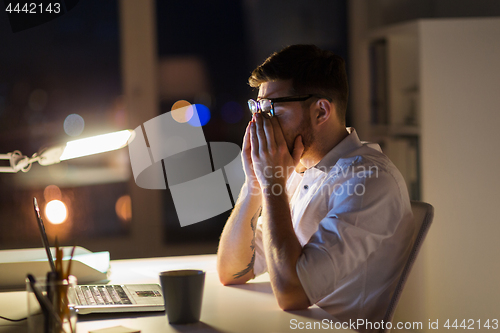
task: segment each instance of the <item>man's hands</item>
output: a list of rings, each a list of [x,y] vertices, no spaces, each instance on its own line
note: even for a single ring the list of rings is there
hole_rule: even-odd
[[[272,287],[280,308],[287,310],[302,309],[309,307],[309,301],[299,280],[296,270],[296,263],[302,252],[302,247],[298,240],[293,228],[289,206],[288,197],[285,192],[286,182],[291,173],[298,164],[304,149],[301,137],[295,138],[294,147],[291,155],[278,119],[266,117],[256,113],[246,130],[242,148],[242,159],[246,180],[244,187],[229,219],[224,228],[219,245],[217,267],[222,284],[243,283],[254,277],[253,267],[255,258],[255,232],[258,218],[261,212],[262,220],[262,242]],[[262,196],[263,191],[269,191],[268,195]]]
[[[274,190],[272,187],[276,184],[282,187],[276,190],[283,191],[288,178],[299,163],[304,147],[300,136],[296,137],[292,154],[290,154],[281,126],[276,118],[268,118],[257,112],[249,125],[246,132],[243,147],[244,159],[250,156],[253,174],[251,176],[257,180],[261,189],[265,189],[271,186],[270,190]]]
[[[254,168],[252,160],[252,145],[250,139],[250,129],[253,121],[248,123],[243,140],[242,152],[241,154],[243,162],[243,170],[245,173],[245,182],[248,190],[250,194],[256,196],[260,196],[262,190],[255,174]]]
[[[293,228],[289,206],[288,196],[285,192],[287,179],[300,162],[300,158],[304,150],[301,136],[296,136],[293,150],[290,154],[281,126],[276,118],[267,118],[257,113],[250,124],[250,155],[255,176],[258,181],[260,187],[266,195],[262,196],[263,245],[272,287],[280,307],[285,310],[294,310],[307,308],[310,304],[296,272],[296,263],[302,252],[302,247],[298,240]]]

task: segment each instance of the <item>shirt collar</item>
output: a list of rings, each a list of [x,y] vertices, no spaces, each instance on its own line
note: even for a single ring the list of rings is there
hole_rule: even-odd
[[[320,162],[313,167],[325,172],[329,172],[335,165],[340,158],[363,146],[354,128],[348,126],[347,130],[349,134],[345,138],[326,154]]]

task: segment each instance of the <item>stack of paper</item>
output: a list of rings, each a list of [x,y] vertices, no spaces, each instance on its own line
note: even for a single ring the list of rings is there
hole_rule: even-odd
[[[29,273],[37,277],[45,277],[50,267],[44,247],[34,249],[0,250],[0,289],[15,288],[24,288],[26,276]],[[71,274],[77,277],[78,284],[102,283],[107,281],[110,264],[110,256],[109,252],[98,252],[94,253],[82,247],[76,247],[72,262],[71,270]],[[65,268],[70,258],[72,247],[63,247],[64,255],[63,264]],[[55,254],[55,249],[51,248],[53,255]]]

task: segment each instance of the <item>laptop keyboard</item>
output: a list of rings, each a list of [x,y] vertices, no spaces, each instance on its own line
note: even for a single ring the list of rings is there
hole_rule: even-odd
[[[86,286],[76,286],[76,292],[80,305],[120,305],[133,304],[123,289],[120,285],[90,285]]]

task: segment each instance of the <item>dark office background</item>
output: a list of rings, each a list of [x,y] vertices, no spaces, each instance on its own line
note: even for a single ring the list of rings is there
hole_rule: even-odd
[[[127,123],[126,107],[123,101],[120,56],[119,2],[115,0],[82,0],[70,12],[48,23],[12,34],[5,12],[0,14],[0,154],[19,150],[30,156],[41,147],[78,138],[140,125]],[[226,141],[240,144],[246,124],[250,118],[246,108],[246,100],[256,95],[245,83],[250,72],[271,53],[293,43],[313,43],[336,52],[348,60],[348,43],[347,0],[272,1],[256,0],[218,0],[158,1],[156,5],[158,56],[161,64],[192,58],[203,66],[208,84],[207,94],[203,96],[187,96],[183,98],[195,102],[197,97],[209,106],[212,118],[203,128],[207,141]],[[62,197],[72,203],[67,223],[60,226],[49,226],[49,233],[59,234],[65,244],[72,244],[90,238],[119,237],[130,233],[130,221],[119,218],[115,211],[117,199],[127,195],[129,189],[127,180],[108,182],[74,182],[60,187]],[[48,167],[35,165],[28,174],[0,174],[0,248],[40,247],[31,205],[33,195],[44,203],[44,181],[60,170],[66,172],[93,164],[108,166],[101,159],[84,158]],[[472,1],[431,0],[419,1],[403,0],[397,1],[371,0],[368,26],[375,27],[422,17],[500,16],[500,1]],[[165,242],[176,244],[216,242],[229,212],[191,226],[180,228],[170,194],[168,190],[163,195],[163,215]],[[85,120],[85,128],[78,137],[69,137],[64,131],[63,124],[68,114],[80,114]],[[160,101],[160,112],[168,112],[177,98],[163,96]],[[38,181],[30,184],[25,181],[31,173],[38,175]]]
[[[0,153],[18,150],[29,156],[41,147],[95,134],[127,128],[123,102],[120,60],[119,14],[117,1],[81,0],[74,9],[59,18],[36,27],[15,33],[11,32],[6,15],[0,14]],[[256,94],[245,84],[250,72],[272,52],[292,43],[315,43],[347,57],[346,1],[273,2],[221,0],[213,1],[193,0],[189,1],[157,1],[156,8],[158,51],[159,59],[196,59],[205,67],[208,83],[208,94],[202,101],[210,107],[211,119],[203,128],[207,141],[226,141],[240,144],[246,123],[250,120],[245,101]],[[86,238],[117,237],[130,233],[129,223],[118,218],[115,209],[116,200],[128,192],[127,182],[100,182],[96,184],[60,185],[55,181],[60,188],[62,199],[70,202],[68,221],[59,226],[48,225],[48,234],[57,234],[63,242],[69,244],[83,242]],[[28,174],[0,174],[0,248],[35,247],[40,246],[31,204],[34,195],[43,203],[46,185],[42,180],[31,185],[18,179],[37,172],[37,178],[52,177],[50,170],[70,170],[93,163],[104,163],[96,159],[83,158],[48,167],[34,165]],[[195,243],[217,241],[229,212],[184,228],[180,227],[168,189],[163,195],[165,243]],[[68,114],[78,114],[86,120],[83,132],[78,137],[68,137],[62,128]],[[160,99],[160,113],[168,112],[176,100],[167,96]],[[187,95],[183,98],[195,103],[197,96]]]
[[[82,1],[73,10],[54,20],[30,29],[12,34],[5,11],[0,14],[0,151],[4,153],[19,150],[29,157],[43,147],[79,138],[122,129],[126,124],[119,105],[121,93],[118,15],[116,1]],[[80,238],[121,235],[127,232],[127,225],[120,222],[115,213],[115,200],[128,192],[126,183],[103,183],[84,186],[61,186],[56,182],[61,187],[62,199],[73,203],[68,221],[57,228],[47,223],[47,229],[52,235],[57,233],[64,243],[77,243]],[[35,164],[29,174],[0,174],[0,248],[40,247],[31,200],[35,195],[43,206],[45,202],[43,180],[33,186],[18,183],[19,177],[29,176],[31,172],[42,171],[38,178],[51,178],[50,170]],[[79,137],[69,137],[65,132],[63,126],[65,119],[70,114],[80,114],[85,120],[85,128]],[[77,166],[63,162],[53,170],[70,169]]]

